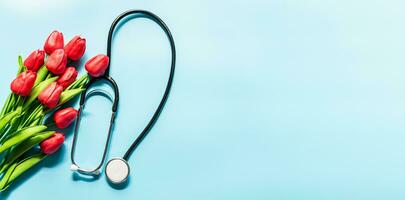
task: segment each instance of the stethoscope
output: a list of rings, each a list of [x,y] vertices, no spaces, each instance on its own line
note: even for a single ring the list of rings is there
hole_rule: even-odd
[[[103,77],[91,78],[81,96],[79,109],[75,127],[71,152],[71,170],[84,175],[98,176],[105,161],[110,142],[119,100],[119,91],[117,83],[114,80],[109,74],[110,63]],[[81,119],[81,114],[85,106],[86,98],[94,95],[101,95],[107,97],[113,102],[112,111],[107,138],[101,161],[97,167],[93,169],[86,169],[79,167],[74,158],[78,132]],[[128,179],[130,172],[130,168],[128,162],[128,160],[132,153],[139,145],[151,129],[157,120],[167,100],[172,84],[174,75],[175,67],[176,54],[174,41],[171,32],[165,23],[157,16],[149,11],[141,10],[130,10],[120,15],[115,19],[110,27],[107,43],[107,55],[110,59],[111,64],[111,50],[113,35],[116,28],[120,21],[130,15],[133,15],[138,17],[150,19],[159,25],[163,29],[169,40],[171,49],[171,65],[169,78],[162,98],[156,110],[148,123],[141,133],[131,145],[122,158],[114,158],[108,161],[105,168],[105,173],[108,181],[114,184],[119,184],[123,183]],[[104,81],[110,84],[114,92],[114,98],[106,91],[99,89],[94,89],[90,92],[89,89],[94,83]],[[121,22],[126,23],[127,21]]]

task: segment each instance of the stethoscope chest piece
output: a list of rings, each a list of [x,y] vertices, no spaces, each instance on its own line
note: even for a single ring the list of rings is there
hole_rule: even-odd
[[[105,172],[107,179],[110,183],[117,184],[121,184],[127,181],[128,178],[130,173],[130,169],[128,164],[124,159],[120,158],[114,158],[110,160],[109,160],[106,165]]]

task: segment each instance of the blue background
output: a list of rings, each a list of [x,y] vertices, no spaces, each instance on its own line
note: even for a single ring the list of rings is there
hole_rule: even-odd
[[[158,122],[130,160],[132,173],[129,185],[123,189],[114,189],[105,180],[104,175],[97,180],[85,180],[75,176],[69,171],[72,130],[66,131],[67,140],[63,148],[24,176],[0,198],[17,200],[34,199],[175,199],[179,200],[198,199],[256,199],[310,200],[319,199],[337,200],[346,199],[404,199],[405,173],[405,124],[405,77],[404,2],[399,0],[347,0],[335,1],[323,0],[189,1],[185,0],[141,1],[99,1],[3,0],[0,4],[0,31],[1,59],[0,98],[4,101],[9,91],[9,83],[15,76],[17,55],[27,56],[30,51],[42,47],[45,39],[52,30],[57,29],[63,32],[67,41],[76,34],[86,37],[88,46],[85,60],[96,54],[105,52],[107,32],[111,22],[120,13],[131,8],[151,10],[163,18],[173,32],[177,47],[178,59],[174,85],[168,102]],[[170,53],[166,37],[156,25],[145,19],[131,21],[118,31],[115,38],[111,73],[121,87],[121,99],[117,122],[108,158],[122,156],[132,141],[146,124],[158,103],[163,92],[168,73]],[[94,166],[100,157],[110,110],[109,102],[101,97],[94,97],[89,102],[78,145],[78,161],[84,166]]]

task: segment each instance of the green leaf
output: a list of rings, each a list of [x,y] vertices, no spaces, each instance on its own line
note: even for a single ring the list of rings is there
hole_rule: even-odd
[[[13,93],[10,93],[5,102],[0,114],[0,118],[4,116],[6,113],[7,108],[9,103],[10,103]]]
[[[23,68],[24,67],[23,63],[23,59],[21,55],[19,55],[18,58],[18,63],[20,68]]]
[[[18,97],[19,96],[13,93],[11,93],[10,100],[7,102],[5,103],[7,104],[4,110],[5,110],[4,113],[5,114],[6,114],[13,110],[13,109]]]
[[[17,177],[30,168],[36,164],[40,161],[45,157],[46,157],[46,154],[42,153],[39,153],[25,159],[18,163],[17,167],[14,170],[14,171],[7,182],[11,182],[14,181]]]
[[[20,106],[22,106],[23,102],[24,104],[25,97],[18,95],[17,94],[17,98],[16,101],[12,107],[11,106],[11,110],[13,110]]]
[[[23,63],[23,59],[21,55],[19,55],[18,58],[18,64],[19,66],[17,75],[18,75],[24,71],[26,70],[26,68]]]
[[[29,150],[36,146],[41,142],[53,135],[56,131],[46,131],[32,137],[21,143],[14,148],[13,149],[7,157],[7,158],[4,162],[4,163],[1,167],[0,174],[6,170],[10,166],[22,155]]]
[[[48,79],[53,77],[53,74],[52,73],[48,73],[48,74],[45,79]]]
[[[6,187],[11,175],[12,175],[12,174],[17,166],[17,163],[13,163],[8,169],[6,173],[2,178],[0,181],[0,191],[4,191],[7,187]]]
[[[52,77],[54,78],[47,79],[40,83],[36,86],[33,89],[31,93],[28,97],[26,103],[25,101],[24,110],[33,102],[33,101],[37,99],[38,95],[49,85],[53,82],[57,80],[58,77]]]
[[[19,128],[21,128],[27,126],[27,125],[32,123],[32,121],[38,118],[44,114],[43,111],[43,106],[39,104],[37,107],[29,109],[25,114],[25,118],[23,119],[23,123],[20,124]]]
[[[29,125],[30,126],[35,126],[40,124],[43,124],[39,122],[41,122],[41,118],[37,118],[33,120]]]
[[[18,144],[35,135],[40,132],[45,130],[47,127],[43,125],[38,125],[40,126],[36,126],[25,128],[16,132],[17,133],[12,134],[13,136],[6,140],[0,147],[0,154],[6,150],[17,144]]]
[[[77,95],[84,91],[84,89],[80,89],[80,88],[78,89],[66,90],[61,93],[63,94],[61,94],[58,106],[62,105],[67,102],[73,98]]]
[[[20,114],[22,110],[20,106],[18,109],[12,112],[8,113],[8,114],[1,118],[0,123],[0,130],[4,130],[3,129],[15,116]]]
[[[8,188],[9,185],[17,178],[22,174],[29,169],[34,166],[46,157],[47,155],[43,153],[38,153],[23,160],[16,164],[13,164],[7,171],[0,182],[0,190],[3,191]]]
[[[86,74],[82,76],[74,82],[67,88],[65,89],[68,90],[76,89],[80,88],[84,88],[84,87],[87,83],[89,80],[89,78],[88,74]]]
[[[44,80],[45,80],[45,79],[47,76],[49,72],[47,68],[46,69],[46,65],[43,65],[37,72],[37,76],[34,86],[36,86]]]
[[[3,166],[6,162],[4,162],[8,159],[9,153],[10,155],[11,150],[7,150],[4,154],[3,152],[3,158],[1,160],[0,166]],[[4,174],[2,173],[0,173],[0,174]],[[10,164],[12,164],[11,162]],[[1,170],[1,167],[0,168]]]
[[[17,102],[18,96],[18,95],[14,93],[13,92],[12,97],[9,104],[8,104],[6,112],[7,113],[13,110],[14,106]]]
[[[9,128],[10,127],[7,131],[8,132],[6,136],[7,137],[3,139],[5,140],[1,140],[0,143],[1,144],[6,140],[11,137],[12,137],[15,132],[16,134],[18,130],[22,130],[21,129],[19,126],[19,125],[21,122],[24,114],[21,114],[16,116],[11,120],[10,124]]]

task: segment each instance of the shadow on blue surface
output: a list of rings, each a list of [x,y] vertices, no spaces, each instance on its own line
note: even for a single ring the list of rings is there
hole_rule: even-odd
[[[101,177],[99,176],[88,176],[79,174],[75,172],[73,173],[72,174],[72,180],[77,181],[92,182],[97,180]]]
[[[129,185],[130,181],[130,177],[127,178],[129,179],[124,182],[120,184],[114,184],[108,181],[107,177],[105,178],[107,182],[109,185],[110,186],[115,189],[118,190],[122,190],[124,189]]]

